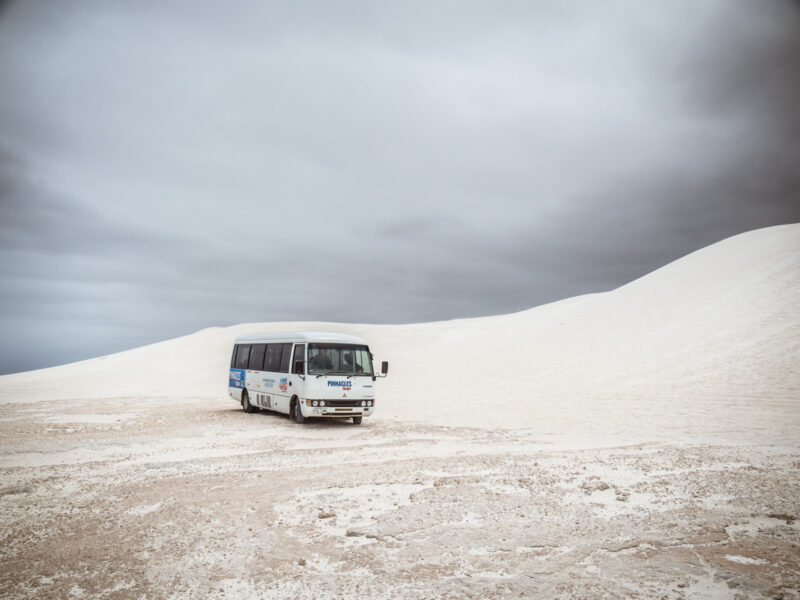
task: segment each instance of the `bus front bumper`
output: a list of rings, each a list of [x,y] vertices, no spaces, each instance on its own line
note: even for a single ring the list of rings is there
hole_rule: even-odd
[[[342,417],[365,416],[371,416],[375,407],[316,407],[302,406],[302,414],[307,417]]]

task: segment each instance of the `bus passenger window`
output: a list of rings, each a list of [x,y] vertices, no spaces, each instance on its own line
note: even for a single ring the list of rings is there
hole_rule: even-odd
[[[259,371],[264,370],[264,357],[266,348],[266,344],[254,344],[251,349],[250,355],[248,363],[248,368],[251,370],[257,370]]]
[[[283,345],[281,344],[267,344],[267,357],[265,363],[265,370],[272,372],[279,372],[280,370],[282,349]]]
[[[236,362],[236,369],[247,369],[250,351],[250,345],[240,345],[237,353]]]

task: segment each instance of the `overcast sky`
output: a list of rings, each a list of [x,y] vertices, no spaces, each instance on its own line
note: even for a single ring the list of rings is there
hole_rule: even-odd
[[[0,3],[0,374],[106,354],[214,326],[257,321],[311,320],[400,323],[508,313],[577,294],[610,290],[703,246],[744,231],[800,219],[800,3],[737,0],[645,2],[373,2],[34,1]]]

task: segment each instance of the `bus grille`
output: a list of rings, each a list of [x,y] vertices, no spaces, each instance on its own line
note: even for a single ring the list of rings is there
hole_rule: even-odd
[[[326,406],[335,407],[361,407],[361,400],[325,400]]]

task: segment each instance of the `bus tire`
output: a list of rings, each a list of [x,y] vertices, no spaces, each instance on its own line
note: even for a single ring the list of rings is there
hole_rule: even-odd
[[[245,413],[251,413],[255,412],[255,408],[249,403],[249,395],[246,389],[243,389],[241,398],[241,402],[242,408]]]
[[[352,417],[352,420],[355,425],[359,425],[363,422],[362,421],[363,416],[356,416]]]
[[[305,420],[304,416],[303,416],[299,400],[296,400],[294,405],[295,409],[295,419],[298,424],[304,424]]]

